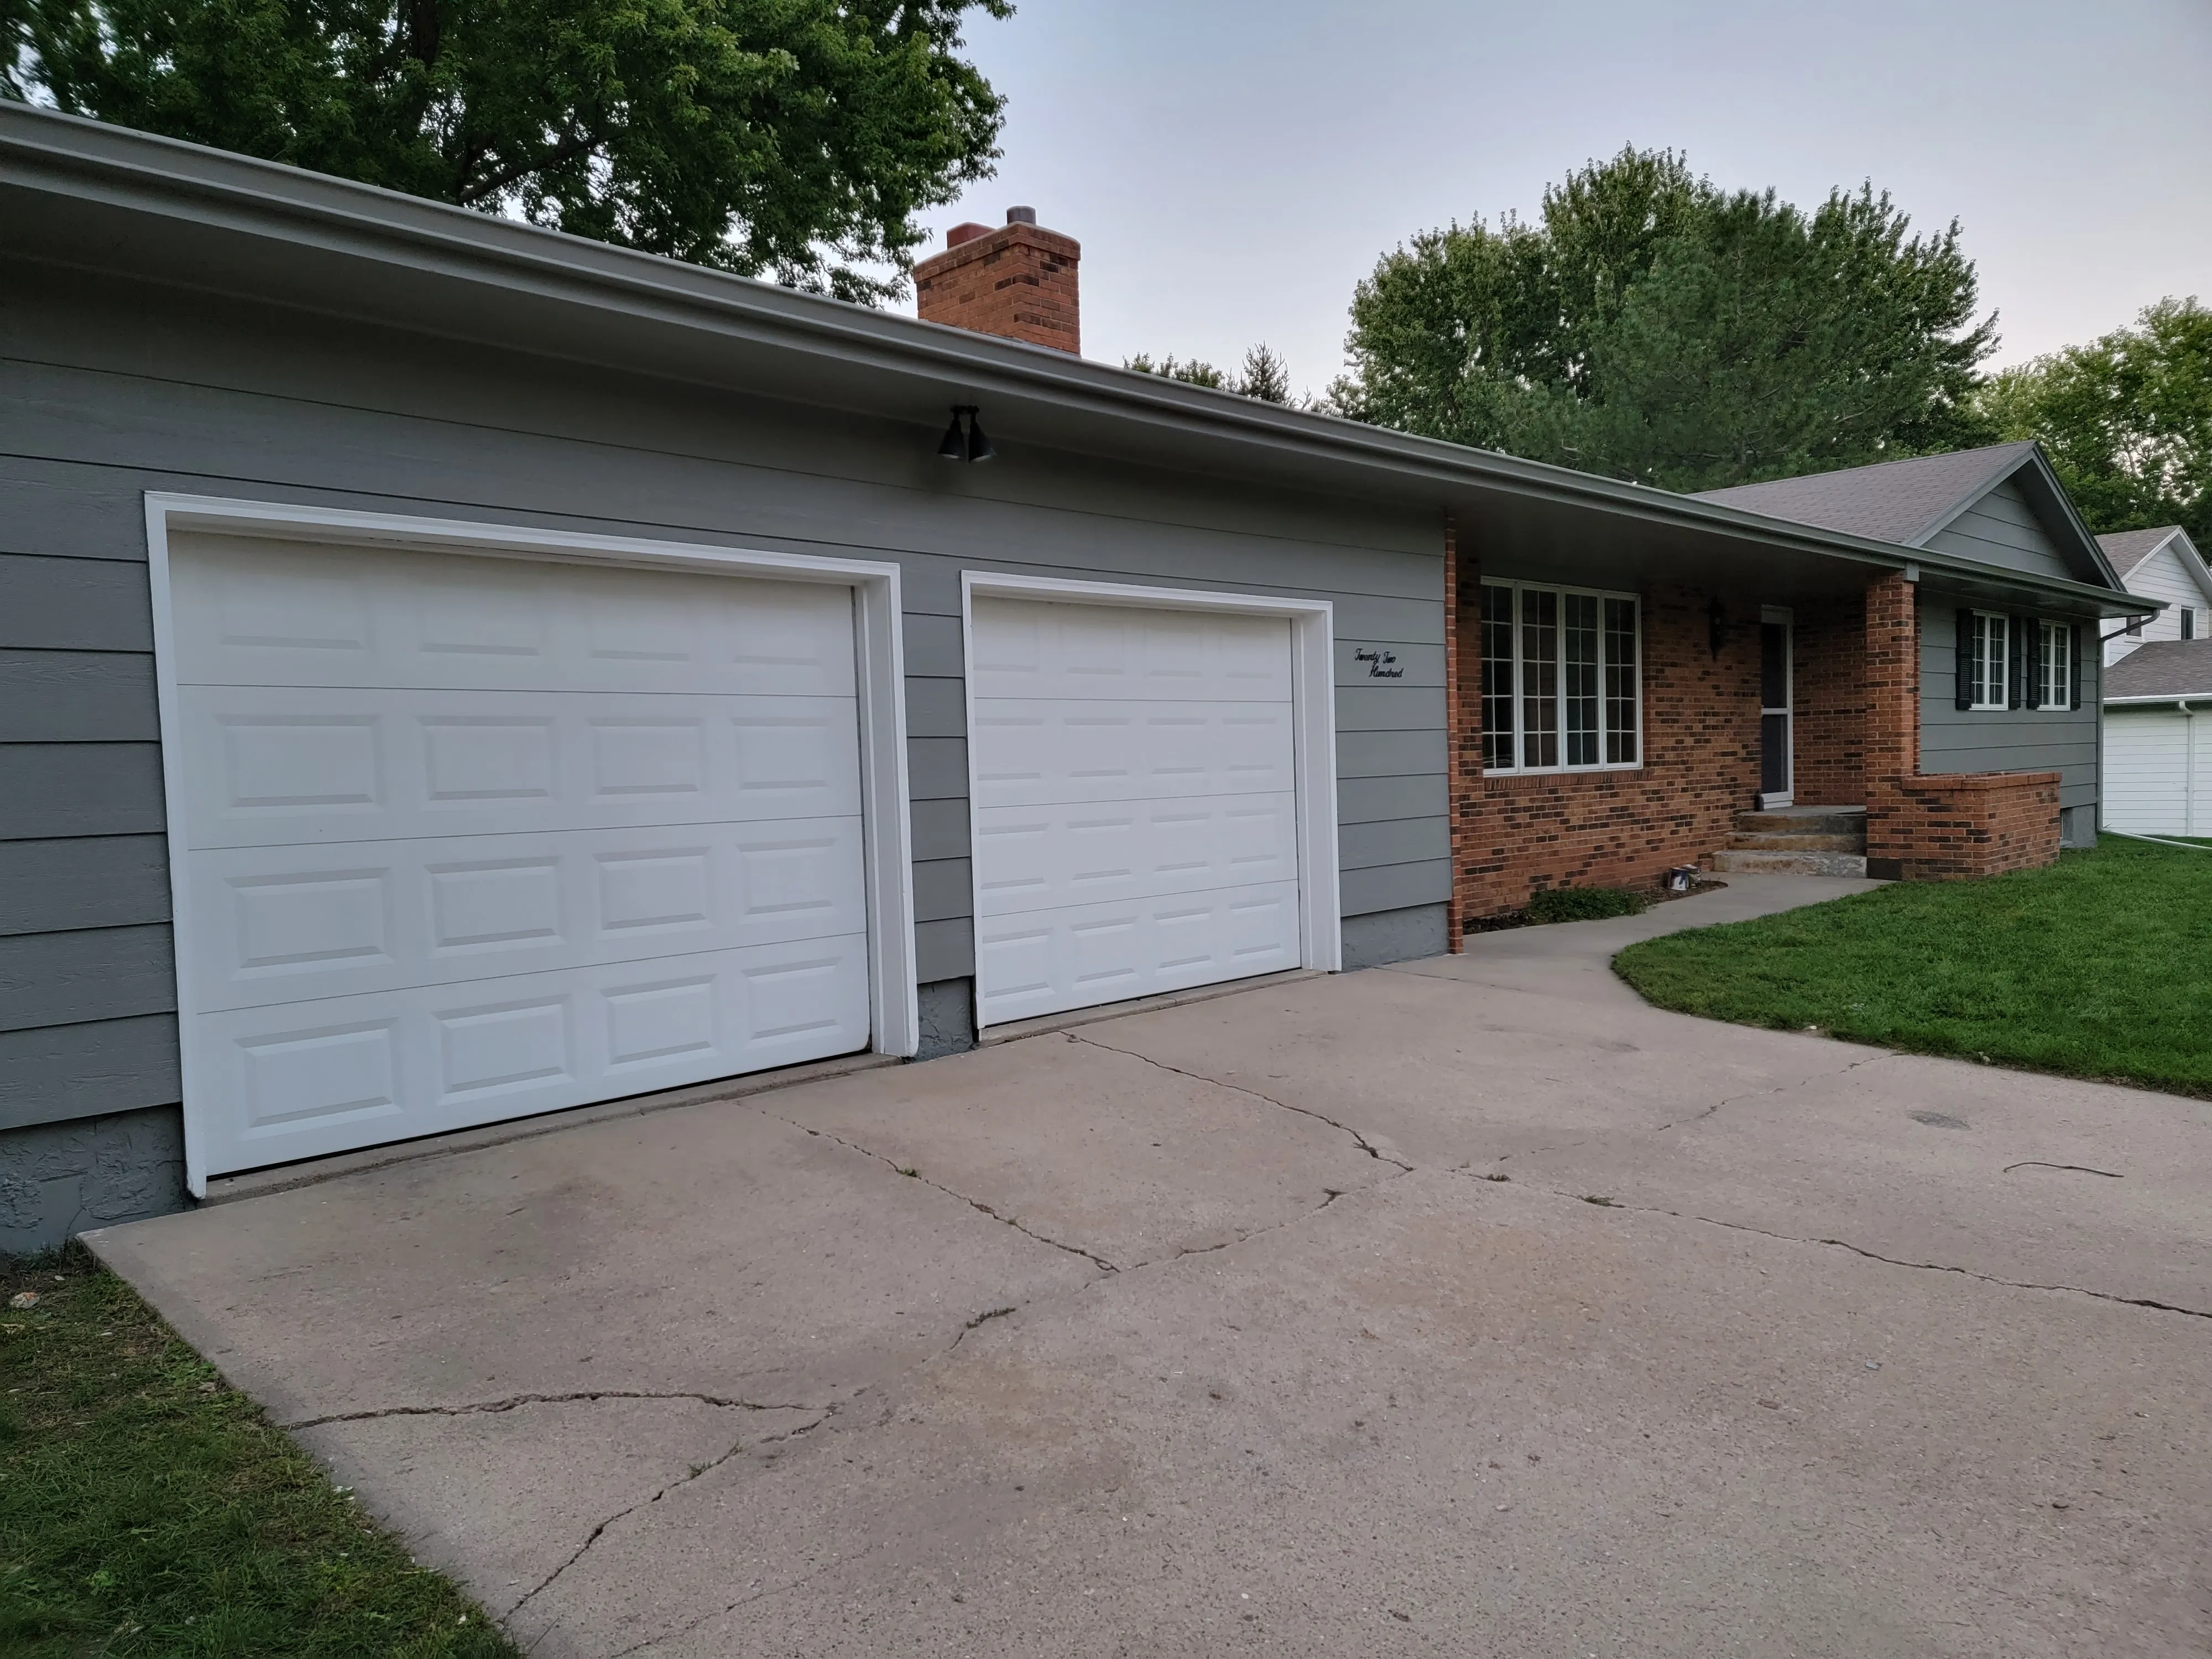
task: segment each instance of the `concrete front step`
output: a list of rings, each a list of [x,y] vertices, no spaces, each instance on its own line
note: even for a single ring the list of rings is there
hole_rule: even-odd
[[[1717,873],[1762,873],[1857,878],[1865,878],[1868,860],[1863,854],[1826,853],[1726,849],[1711,855],[1709,867]]]
[[[1735,814],[1735,829],[1747,834],[1781,833],[1864,836],[1866,821],[1864,807],[1793,807],[1766,811],[1744,810]]]
[[[1811,833],[1737,833],[1729,843],[1733,850],[1781,851],[1813,854],[1826,853],[1863,854],[1867,841],[1863,830],[1856,834]]]

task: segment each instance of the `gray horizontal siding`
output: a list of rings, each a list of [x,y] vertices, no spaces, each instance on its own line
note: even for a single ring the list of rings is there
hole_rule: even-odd
[[[1430,815],[1425,817],[1342,824],[1340,829],[1340,863],[1342,870],[1364,869],[1392,865],[1424,863],[1449,857],[1449,823],[1442,816]]]
[[[0,936],[164,922],[170,918],[170,895],[163,836],[146,835],[0,842]]]
[[[302,322],[198,297],[45,280],[0,264],[0,347],[10,395],[0,406],[0,985],[10,1004],[0,1097],[29,1116],[123,1110],[176,1099],[173,1005],[143,494],[149,489],[893,560],[901,565],[919,965],[925,982],[974,972],[960,592],[964,568],[1319,599],[1333,605],[1346,912],[1357,915],[1435,903],[1445,889],[1441,537],[1433,514],[1257,489],[1022,447],[1018,430],[999,423],[1000,465],[947,469],[911,426],[845,413],[806,410],[365,331],[327,319]],[[1389,651],[1401,678],[1377,679],[1353,653]],[[105,1030],[118,1045],[100,1054],[65,1034]]]
[[[0,840],[160,832],[165,830],[159,744],[0,744]]]
[[[1920,606],[1922,646],[1920,767],[1926,773],[1978,773],[2056,770],[2061,774],[2061,805],[2069,808],[2091,805],[2100,799],[2099,713],[2100,667],[2094,642],[2096,624],[2083,623],[2082,708],[2074,710],[1960,710],[1956,708],[1956,611],[1973,605],[1936,592],[1923,592]]]
[[[165,924],[0,937],[0,1030],[15,1030],[138,1014],[175,1012],[176,1000],[169,927]]]
[[[151,652],[152,647],[151,609],[144,573],[126,562],[33,556],[0,553],[0,647],[106,652]],[[0,523],[3,525],[15,506],[13,491],[0,495]]]
[[[2072,571],[2014,482],[2007,479],[1925,544],[1931,550],[2034,574],[2072,579],[2081,574]]]
[[[1451,866],[1448,856],[1418,864],[1400,864],[1344,871],[1341,878],[1341,909],[1346,917],[1449,900]]]
[[[160,734],[151,655],[143,653],[0,648],[0,743],[106,742],[159,742]]]
[[[0,1033],[0,1130],[173,1103],[181,1099],[177,1023],[173,1014],[162,1013]]]

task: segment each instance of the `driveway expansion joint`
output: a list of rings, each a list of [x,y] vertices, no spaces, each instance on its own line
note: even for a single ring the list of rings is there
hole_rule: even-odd
[[[1351,1137],[1360,1150],[1372,1158],[1394,1165],[1401,1172],[1411,1173],[1415,1166],[1376,1148],[1361,1133],[1348,1124],[1307,1107],[1293,1105],[1240,1084],[1174,1066],[1139,1052],[1110,1045],[1077,1032],[1062,1033],[1069,1042],[1081,1043],[1140,1061],[1170,1073],[1237,1092],[1275,1108],[1316,1120]]]

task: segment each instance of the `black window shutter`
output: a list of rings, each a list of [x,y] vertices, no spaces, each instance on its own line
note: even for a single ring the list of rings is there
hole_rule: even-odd
[[[2081,709],[2082,693],[2082,660],[2081,657],[2082,628],[2076,623],[2070,629],[2069,662],[2071,673],[2070,690],[2070,708],[2077,710]]]
[[[1960,609],[1956,613],[1955,680],[1956,684],[1955,707],[1960,710],[1971,709],[1974,702],[1975,641],[1976,616],[1972,610]]]
[[[2026,706],[2027,701],[2027,669],[2029,660],[2027,636],[2030,624],[2029,619],[2010,615],[2007,619],[2008,667],[2007,707],[2016,709]]]

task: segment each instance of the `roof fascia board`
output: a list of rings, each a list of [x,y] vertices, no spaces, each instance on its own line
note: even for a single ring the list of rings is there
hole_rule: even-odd
[[[1323,459],[1357,467],[1392,487],[1478,490],[1625,514],[1646,522],[1890,570],[1914,564],[1966,580],[2101,605],[2100,614],[2146,614],[2156,607],[2124,593],[1808,526],[1559,467],[1255,400],[1091,362],[1059,351],[907,318],[346,180],[24,106],[0,102],[0,184],[70,196],[375,262],[432,268],[463,281],[514,283],[548,299],[811,352],[865,368],[938,375],[1166,432],[1208,434],[1294,462]]]

